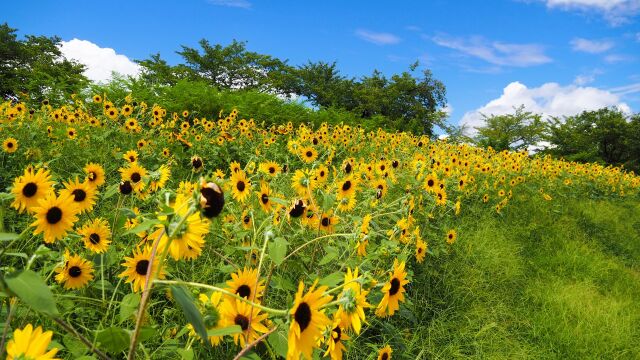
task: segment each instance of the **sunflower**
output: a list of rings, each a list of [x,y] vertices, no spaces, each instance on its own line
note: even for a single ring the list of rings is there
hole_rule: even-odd
[[[125,257],[125,261],[121,265],[127,269],[117,276],[125,279],[125,283],[132,283],[133,291],[136,292],[143,290],[146,284],[146,277],[149,267],[151,252],[151,247],[147,246],[142,250],[138,249],[133,251],[133,257]],[[150,279],[153,280],[158,268],[158,262],[156,258],[151,268],[151,274]],[[163,279],[166,275],[163,267],[158,276],[159,279]]]
[[[104,253],[107,249],[111,241],[110,236],[111,232],[107,220],[100,218],[96,218],[76,231],[82,236],[82,239],[86,248],[95,253]]]
[[[390,281],[382,287],[383,297],[376,310],[376,315],[380,317],[387,315],[392,316],[399,308],[399,302],[404,301],[404,292],[406,291],[403,286],[410,282],[406,279],[405,263],[403,262],[399,263],[397,259],[394,262],[394,269],[393,273],[390,273]]]
[[[376,192],[376,198],[379,199],[386,195],[386,194],[388,190],[388,185],[387,180],[380,178],[371,182],[371,186]]]
[[[17,150],[18,146],[18,141],[14,138],[10,137],[6,139],[5,139],[3,143],[3,148],[5,152],[9,153],[13,153]]]
[[[446,240],[447,244],[451,245],[452,244],[456,241],[457,235],[456,231],[454,229],[450,229],[452,230],[449,230],[446,236]]]
[[[325,165],[321,165],[316,168],[315,173],[316,175],[315,180],[319,183],[325,183],[327,180],[329,175],[329,171],[327,167]]]
[[[270,330],[261,322],[268,318],[268,314],[261,314],[259,309],[245,302],[234,298],[225,300],[222,305],[220,311],[223,323],[227,326],[239,325],[242,332],[233,334],[235,344],[239,343],[243,348],[246,344],[251,343],[259,338],[259,333],[265,333]]]
[[[53,333],[52,331],[43,332],[43,329],[39,326],[34,329],[32,324],[28,324],[22,329],[16,329],[13,334],[13,338],[7,343],[7,360],[29,359],[46,360],[58,360],[54,357],[59,349],[57,348],[53,348],[47,352]]]
[[[391,358],[392,349],[391,348],[389,345],[386,345],[385,347],[379,350],[377,360],[390,360]]]
[[[324,356],[328,356],[333,360],[341,360],[343,356],[343,352],[346,351],[343,341],[351,339],[350,338],[343,328],[340,325],[340,318],[336,316],[333,322],[332,329],[328,337],[327,342],[328,347],[324,355]]]
[[[303,295],[304,288],[304,284],[300,281],[293,306],[290,312],[292,318],[288,336],[288,344],[287,359],[299,358],[302,353],[307,359],[312,359],[312,351],[317,345],[325,328],[332,324],[331,320],[327,317],[321,308],[332,300],[332,297],[323,293],[328,289],[325,285],[315,290],[317,280],[309,289],[307,293]]]
[[[209,297],[205,294],[200,294],[199,299],[201,303],[205,308],[203,315],[204,324],[208,330],[222,329],[224,327],[220,317],[220,308],[222,297],[222,292],[213,291]],[[220,344],[223,336],[209,336],[209,340],[212,346],[216,346]]]
[[[334,225],[336,225],[339,221],[337,217],[333,216],[333,212],[334,211],[330,210],[327,212],[323,212],[319,219],[318,225],[320,230],[321,230],[328,233],[333,233],[334,229]]]
[[[354,197],[358,186],[358,181],[352,176],[350,175],[345,178],[337,183],[338,185],[338,189],[337,198],[340,199]]]
[[[415,256],[418,263],[422,263],[423,262],[426,255],[427,244],[421,239],[417,239],[416,244]]]
[[[295,199],[293,203],[289,209],[288,213],[289,217],[297,218],[303,215],[304,215],[306,209],[306,205],[304,201],[300,199]]]
[[[99,187],[105,183],[105,172],[102,166],[98,164],[94,163],[89,163],[85,166],[84,170],[87,175],[87,180],[89,184],[96,188]]]
[[[261,163],[259,164],[258,169],[259,171],[272,177],[274,177],[281,172],[281,167],[276,162],[270,161],[266,161],[268,162]]]
[[[197,156],[193,156],[191,159],[192,170],[197,173],[203,170],[204,163],[201,157]]]
[[[202,213],[205,217],[210,218],[217,217],[221,212],[224,206],[225,201],[224,194],[222,190],[217,184],[212,182],[207,183],[203,182],[200,189],[200,206],[202,210]]]
[[[128,181],[135,192],[140,192],[144,189],[145,185],[143,180],[147,173],[146,169],[136,163],[130,163],[127,167],[119,169],[122,177],[122,181]]]
[[[232,170],[232,175],[230,179],[230,183],[232,188],[232,194],[233,198],[242,203],[250,196],[251,192],[251,183],[248,179],[244,171],[240,170],[233,172]]]
[[[318,156],[318,152],[313,147],[309,146],[301,148],[300,153],[304,162],[309,163],[310,163],[316,160]]]
[[[93,274],[94,270],[91,262],[84,259],[78,255],[70,255],[68,251],[64,254],[64,266],[56,268],[55,271],[57,274],[55,278],[57,282],[63,284],[65,289],[78,289],[83,287],[94,278]]]
[[[205,242],[204,237],[209,231],[209,221],[200,217],[200,212],[189,213],[190,209],[190,198],[183,195],[178,195],[172,208],[175,215],[182,219],[186,217],[185,221],[181,222],[181,227],[174,230],[175,234],[171,240],[161,226],[153,233],[149,236],[153,239],[157,238],[163,232],[159,245],[159,249],[164,249],[169,242],[169,252],[175,260],[184,259],[195,259],[201,254],[202,248]],[[159,220],[163,220],[164,216],[159,216]]]
[[[164,187],[171,176],[171,170],[169,166],[165,164],[162,164],[157,171],[151,173],[150,179],[149,188],[152,192],[158,191]]]
[[[307,170],[296,170],[291,180],[292,184],[292,188],[295,190],[298,195],[303,196],[308,196],[310,192],[314,190],[317,183],[314,176]]]
[[[445,190],[443,189],[439,189],[435,191],[435,196],[436,204],[440,206],[442,206],[446,205],[447,201],[447,195]]]
[[[138,152],[134,150],[130,150],[123,154],[123,159],[131,163],[136,163],[139,157]]]
[[[11,205],[20,212],[27,211],[32,211],[34,207],[38,205],[38,201],[53,192],[53,182],[49,171],[41,168],[34,173],[34,169],[27,168],[22,176],[20,176],[14,180],[14,183],[11,191],[14,196],[14,200]]]
[[[439,187],[439,183],[437,178],[435,174],[431,174],[427,175],[424,181],[424,189],[428,191],[429,192],[435,192],[438,187]]]
[[[345,330],[351,329],[352,327],[356,334],[360,334],[361,326],[365,319],[364,309],[371,307],[366,298],[369,292],[362,289],[359,279],[358,268],[355,268],[353,273],[349,267],[344,278],[344,286],[341,297],[346,298],[348,302],[340,306],[336,314],[340,319],[340,327]]]
[[[260,206],[264,212],[269,213],[271,212],[273,203],[270,198],[271,194],[271,190],[268,183],[262,180],[260,186],[260,191],[256,193],[258,197]]]
[[[71,127],[70,127],[68,128],[67,129],[67,137],[70,139],[75,139],[77,136],[77,132],[75,128]]]
[[[257,269],[249,269],[245,267],[244,269],[231,274],[232,279],[226,282],[228,290],[238,295],[251,301],[260,301],[265,288],[263,280],[258,281],[258,274]]]
[[[94,103],[101,103],[102,101],[102,97],[99,95],[94,95],[93,98]]]
[[[60,191],[60,196],[68,196],[72,197],[75,203],[78,207],[78,211],[81,213],[86,212],[92,210],[95,203],[96,197],[96,189],[90,186],[87,181],[80,183],[76,176],[75,180],[71,180],[63,184],[65,188]]]
[[[37,227],[34,231],[34,236],[42,232],[45,243],[52,243],[57,240],[61,239],[66,236],[67,232],[72,229],[75,221],[77,221],[78,208],[71,196],[61,196],[57,197],[52,191],[45,198],[38,200],[38,206],[33,208],[35,220],[31,225]]]

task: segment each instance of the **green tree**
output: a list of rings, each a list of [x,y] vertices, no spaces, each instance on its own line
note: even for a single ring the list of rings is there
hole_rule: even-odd
[[[513,114],[495,115],[488,116],[482,113],[483,120],[486,122],[484,126],[475,128],[478,132],[474,140],[476,144],[486,147],[491,147],[496,150],[513,150],[517,151],[525,149],[530,146],[538,144],[543,138],[545,127],[540,115],[525,111],[524,106],[516,107]]]
[[[70,94],[79,92],[88,84],[88,80],[83,74],[84,66],[74,61],[70,61],[63,57],[59,47],[61,39],[57,37],[51,37],[27,35],[24,40],[18,40],[16,31],[5,23],[0,26],[0,97],[18,97],[32,101],[41,101],[46,98],[52,101],[62,100]]]

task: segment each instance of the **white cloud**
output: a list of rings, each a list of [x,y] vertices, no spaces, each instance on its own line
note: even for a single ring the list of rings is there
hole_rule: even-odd
[[[611,54],[604,57],[604,61],[610,64],[614,64],[616,63],[633,61],[635,59],[631,56],[620,54]]]
[[[466,125],[469,135],[476,134],[475,127],[484,126],[484,121],[482,115],[500,115],[513,113],[515,108],[524,105],[526,111],[542,114],[544,118],[551,116],[568,116],[577,114],[583,111],[587,111],[614,106],[627,113],[632,111],[626,103],[622,102],[620,97],[622,91],[618,93],[593,87],[585,87],[573,85],[563,86],[553,82],[544,84],[539,87],[529,88],[518,81],[509,83],[504,89],[502,95],[479,108],[465,113],[460,121],[460,125]]]
[[[575,78],[573,83],[576,85],[581,86],[591,83],[595,81],[595,76],[591,74],[582,74],[584,75],[579,75]]]
[[[384,33],[374,32],[362,29],[358,29],[355,33],[357,36],[366,41],[379,45],[384,45],[397,44],[402,40],[400,38],[392,34],[388,33]]]
[[[558,8],[566,10],[576,10],[584,12],[594,12],[601,13],[608,22],[613,25],[619,25],[628,22],[630,18],[636,16],[640,11],[640,0],[543,0],[546,4],[548,8]]]
[[[130,60],[124,55],[117,54],[112,48],[102,48],[95,44],[89,41],[76,39],[75,38],[69,41],[61,41],[60,46],[61,52],[65,58],[75,60],[86,66],[85,76],[93,81],[106,81],[110,79],[113,71],[121,74],[134,76],[138,74],[140,70],[140,66]]]
[[[581,38],[574,38],[570,43],[574,51],[584,52],[594,54],[601,53],[613,48],[614,44],[612,41],[606,40],[592,40]]]
[[[490,41],[478,36],[473,36],[469,38],[459,38],[443,35],[439,35],[431,38],[436,44],[445,47],[459,51],[464,54],[479,58],[494,65],[505,66],[524,67],[545,64],[553,60],[544,54],[544,49],[541,45],[535,44],[513,44],[494,41]]]
[[[454,107],[449,103],[447,103],[442,109],[442,111],[446,113],[447,116],[451,116],[451,115],[454,111]]]
[[[640,83],[635,83],[631,84],[614,88],[611,88],[610,91],[618,95],[623,96],[629,94],[635,93],[639,93],[640,91]]]
[[[209,3],[220,6],[233,7],[247,9],[251,9],[252,5],[249,1],[245,0],[209,0]]]

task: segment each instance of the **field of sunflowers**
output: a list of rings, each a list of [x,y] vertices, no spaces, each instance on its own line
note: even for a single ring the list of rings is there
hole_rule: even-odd
[[[356,127],[323,125],[315,129],[301,122],[264,128],[260,119],[246,119],[236,108],[223,109],[217,114],[166,111],[161,104],[137,103],[134,93],[123,99],[107,99],[103,93],[86,99],[77,96],[61,107],[6,102],[0,105],[0,184],[0,294],[3,329],[0,357],[12,359],[229,358],[268,359],[358,358],[378,359],[430,357],[419,344],[428,340],[415,337],[415,316],[423,305],[425,284],[435,292],[442,283],[438,268],[472,245],[472,225],[481,221],[479,215],[499,219],[511,211],[511,201],[553,209],[553,205],[587,195],[602,199],[637,198],[640,178],[619,168],[566,162],[519,152],[499,152],[402,133],[368,132]],[[496,325],[482,327],[476,338]]]

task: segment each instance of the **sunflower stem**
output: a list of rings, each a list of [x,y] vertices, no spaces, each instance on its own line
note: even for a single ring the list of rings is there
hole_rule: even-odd
[[[17,298],[10,298],[12,299],[7,299],[8,313],[5,323],[1,340],[0,341],[0,356],[1,358],[4,353],[5,349],[5,343],[9,328],[10,323],[13,316],[15,312],[15,308],[17,307]],[[11,305],[12,300],[14,302],[14,306]]]
[[[102,360],[110,360],[110,358],[103,352],[94,346],[94,344],[81,334],[72,326],[60,318],[56,317],[52,317],[53,321],[55,322],[67,331],[74,335],[84,344],[95,354]]]
[[[244,302],[250,305],[263,311],[278,315],[287,315],[289,310],[283,310],[271,308],[264,306],[242,297],[234,293],[224,289],[215,286],[193,282],[188,282],[176,280],[161,280],[157,279],[153,281],[155,283],[169,285],[183,285],[187,286],[203,288],[223,293],[223,294]]]
[[[318,237],[317,237],[306,242],[298,247],[290,253],[284,258],[282,262],[286,261],[289,258],[308,245],[317,241],[325,238],[336,237],[345,237],[352,236],[355,234],[353,233],[339,233],[337,234],[330,234]]]
[[[238,360],[252,348],[262,341],[272,333],[277,330],[278,326],[275,326],[266,333],[262,335],[258,338],[249,344],[244,348],[235,356],[233,360]]]

